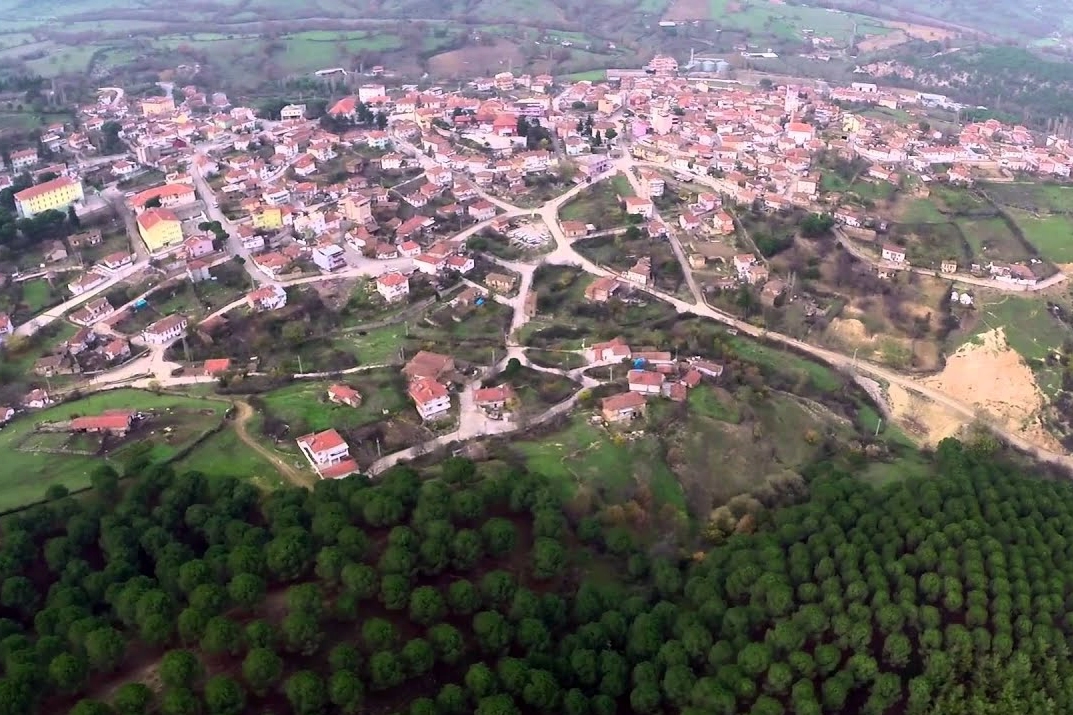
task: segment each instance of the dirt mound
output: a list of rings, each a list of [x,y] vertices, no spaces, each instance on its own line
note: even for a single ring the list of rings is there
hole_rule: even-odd
[[[928,400],[918,396],[895,384],[890,384],[887,388],[886,393],[893,417],[904,429],[927,445],[934,446],[943,439],[956,435],[965,425],[965,420],[958,415]]]
[[[1009,347],[1002,327],[980,334],[977,341],[964,345],[953,355],[949,357],[943,372],[922,382],[926,385],[941,391],[960,401],[976,406],[984,415],[1004,424],[1039,446],[1056,451],[1062,451],[1057,441],[1044,427],[1040,418],[1046,400],[1036,382],[1034,374],[1019,354]]]

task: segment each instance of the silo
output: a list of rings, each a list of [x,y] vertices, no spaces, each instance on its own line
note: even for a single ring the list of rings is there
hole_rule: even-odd
[[[731,67],[727,61],[723,60],[718,60],[716,63],[715,71],[721,75],[729,74]]]
[[[710,59],[706,59],[701,62],[702,71],[707,73],[711,73],[716,71],[716,62]]]

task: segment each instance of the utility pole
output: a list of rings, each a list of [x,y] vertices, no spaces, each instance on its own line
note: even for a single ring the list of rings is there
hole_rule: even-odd
[[[297,357],[299,364],[299,372],[300,374],[304,373],[304,370],[302,360],[300,354],[298,354]]]

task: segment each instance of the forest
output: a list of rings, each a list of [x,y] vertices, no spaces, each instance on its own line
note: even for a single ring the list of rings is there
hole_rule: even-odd
[[[452,456],[423,474],[404,465],[371,480],[357,477],[263,494],[239,479],[212,480],[141,460],[127,465],[125,479],[108,465],[96,470],[91,491],[77,498],[53,487],[50,501],[4,519],[0,553],[0,715],[71,712],[77,715],[237,715],[272,712],[305,715],[366,712],[429,715],[556,713],[575,715],[686,713],[690,715],[864,713],[971,715],[1071,712],[1073,693],[1068,641],[1073,631],[1073,490],[1068,483],[1031,478],[986,440],[967,445],[948,439],[927,456],[932,474],[877,488],[823,463],[809,470],[809,495],[798,505],[748,514],[731,536],[704,554],[644,527],[573,515],[540,476],[509,467],[492,470]]]

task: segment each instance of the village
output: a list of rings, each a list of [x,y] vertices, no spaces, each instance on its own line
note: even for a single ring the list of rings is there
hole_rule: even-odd
[[[50,127],[38,149],[16,150],[1,180],[22,219],[71,211],[83,226],[33,252],[4,276],[9,289],[47,281],[54,303],[33,314],[18,305],[0,316],[0,339],[26,369],[1,395],[0,421],[60,403],[70,395],[128,386],[172,389],[274,375],[334,380],[318,399],[359,410],[367,397],[351,376],[381,369],[399,375],[422,441],[357,459],[347,438],[333,428],[288,437],[318,477],[329,478],[385,466],[434,446],[513,430],[576,408],[581,393],[598,391],[593,417],[615,427],[642,417],[653,398],[681,402],[703,380],[720,380],[725,366],[703,357],[678,357],[663,344],[589,335],[581,346],[557,344],[549,351],[527,342],[549,288],[533,286],[540,266],[577,266],[591,276],[578,300],[629,312],[648,299],[758,335],[776,327],[796,346],[838,302],[854,311],[874,294],[915,293],[932,324],[972,309],[976,291],[1038,292],[1065,280],[1056,260],[1024,230],[1020,244],[936,245],[909,213],[926,204],[955,224],[974,184],[1021,178],[1066,179],[1073,157],[1069,143],[992,120],[939,130],[924,120],[893,122],[870,110],[920,112],[952,105],[945,97],[876,86],[755,85],[682,75],[674,58],[658,55],[642,70],[609,72],[607,80],[557,83],[554,77],[499,73],[458,91],[364,82],[313,120],[302,103],[287,105],[273,118],[188,86],[142,99],[105,87],[97,103],[79,108],[80,128]],[[521,418],[520,386],[495,378],[519,367],[573,381],[572,393]],[[111,410],[47,426],[47,430],[123,435],[141,428],[138,410]],[[888,347],[865,356],[892,367],[934,368],[918,318],[908,358]],[[88,136],[108,130],[130,149],[123,157],[97,155]],[[822,337],[816,354],[858,365],[857,350]],[[591,369],[621,365],[620,381],[592,378]],[[836,259],[854,276],[830,287]],[[538,364],[536,351],[557,353],[561,364]],[[885,315],[893,335],[904,329],[897,316]]]

